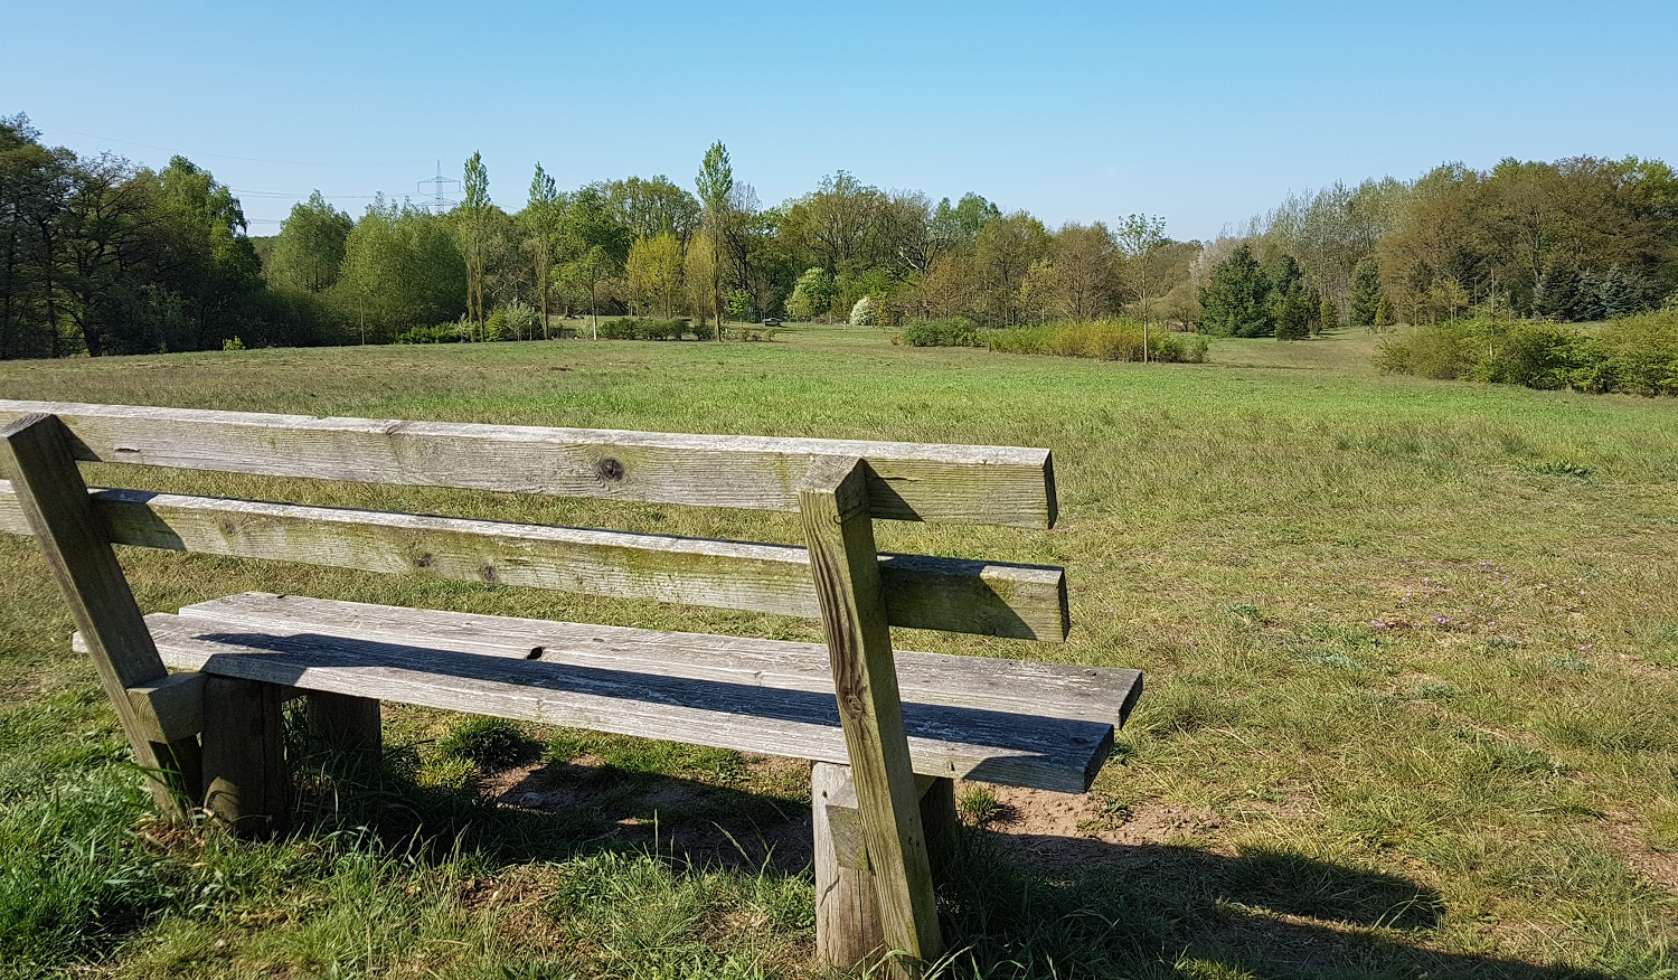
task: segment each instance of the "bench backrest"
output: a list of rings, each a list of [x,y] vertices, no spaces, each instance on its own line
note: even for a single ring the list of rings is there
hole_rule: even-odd
[[[873,518],[1051,527],[1057,515],[1052,460],[1048,450],[819,439],[661,434],[606,430],[352,419],[143,407],[0,400],[0,427],[37,412],[60,418],[78,460],[275,476],[798,512],[800,483],[818,462],[859,457],[867,466],[867,510]],[[474,520],[103,488],[91,496],[113,543],[238,557],[272,559],[818,618],[820,606],[805,547]],[[890,553],[878,557],[889,625],[1040,640],[1064,640],[1070,623],[1062,568]],[[10,483],[0,482],[0,531],[27,534],[31,531]]]

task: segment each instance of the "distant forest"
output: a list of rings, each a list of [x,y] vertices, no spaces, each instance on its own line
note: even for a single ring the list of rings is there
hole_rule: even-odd
[[[157,171],[105,152],[91,158],[44,145],[25,115],[0,119],[0,358],[115,354],[254,346],[382,343],[445,331],[464,340],[544,337],[557,317],[584,313],[747,320],[768,316],[890,325],[962,317],[981,327],[1007,327],[1120,315],[1218,335],[1288,335],[1335,324],[1432,323],[1480,310],[1566,321],[1613,318],[1659,305],[1678,288],[1678,176],[1661,160],[1578,157],[1551,162],[1505,160],[1486,172],[1448,163],[1410,181],[1387,178],[1297,195],[1214,242],[1172,240],[1160,218],[1144,215],[1052,228],[1025,211],[1007,211],[976,193],[934,202],[921,192],[880,189],[840,169],[803,196],[765,207],[717,142],[703,156],[691,190],[664,176],[611,179],[564,192],[537,163],[524,207],[512,212],[489,199],[486,164],[476,155],[464,165],[463,201],[442,215],[406,201],[378,199],[357,217],[337,209],[318,193],[294,207],[275,237],[251,237],[239,199],[207,170],[178,155]]]

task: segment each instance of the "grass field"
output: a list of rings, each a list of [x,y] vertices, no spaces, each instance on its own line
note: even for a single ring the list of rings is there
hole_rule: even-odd
[[[1678,403],[1381,377],[1368,366],[1374,340],[1356,333],[1303,343],[1218,341],[1207,365],[1128,365],[889,345],[883,331],[804,328],[760,344],[581,342],[222,353],[0,365],[0,396],[383,417],[1050,446],[1055,454],[1063,520],[1052,532],[881,525],[881,547],[1066,564],[1075,630],[1063,646],[902,632],[900,647],[1143,668],[1149,689],[1088,798],[967,788],[971,862],[941,895],[947,933],[964,951],[956,973],[1003,977],[1678,977]],[[303,830],[282,844],[246,845],[154,825],[88,664],[67,652],[68,618],[31,541],[0,538],[0,975],[814,977],[805,775],[799,765],[555,730],[461,731],[461,717],[387,708],[388,754],[380,772],[360,772],[303,741]],[[811,624],[759,616],[130,550],[122,556],[148,612],[247,588],[544,617],[816,639]],[[92,479],[203,492],[742,538],[798,540],[783,516],[105,470]]]

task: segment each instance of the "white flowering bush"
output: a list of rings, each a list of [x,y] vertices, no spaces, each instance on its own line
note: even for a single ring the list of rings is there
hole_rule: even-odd
[[[854,304],[850,313],[849,321],[852,326],[876,326],[876,312],[875,305],[871,297],[865,295]]]

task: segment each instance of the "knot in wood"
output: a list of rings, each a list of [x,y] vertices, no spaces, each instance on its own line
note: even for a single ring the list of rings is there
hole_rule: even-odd
[[[604,457],[595,463],[594,472],[597,479],[607,482],[615,482],[621,480],[624,475],[624,466],[619,460],[613,457]]]

